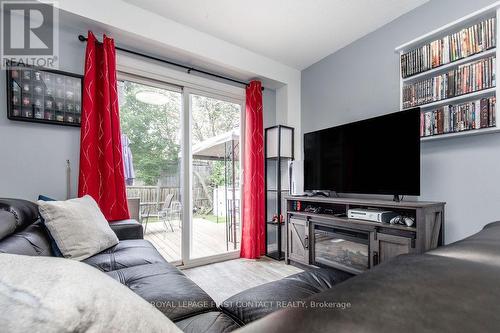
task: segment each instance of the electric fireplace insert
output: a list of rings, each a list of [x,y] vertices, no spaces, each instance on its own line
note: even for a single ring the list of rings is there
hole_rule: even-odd
[[[330,226],[314,224],[313,261],[313,265],[325,267],[331,267],[357,274],[367,270],[370,266],[369,254],[370,252],[370,236],[369,232],[358,231]]]

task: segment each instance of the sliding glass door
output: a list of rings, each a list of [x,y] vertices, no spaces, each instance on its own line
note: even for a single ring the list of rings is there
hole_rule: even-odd
[[[192,198],[193,216],[191,222],[191,248],[190,259],[195,259],[220,255],[239,250],[241,234],[241,218],[240,164],[241,104],[199,94],[190,94],[191,117],[192,189]]]
[[[196,265],[237,256],[240,247],[241,233],[241,132],[242,124],[241,120],[242,102],[222,95],[214,95],[202,91],[178,87],[159,81],[121,73],[118,84],[124,166],[127,185],[127,195],[132,218],[138,219],[143,225],[145,238],[153,244],[166,260],[178,265]]]
[[[182,258],[181,250],[182,216],[181,176],[181,128],[182,98],[181,90],[167,85],[141,78],[121,75],[118,83],[123,155],[129,207],[132,217],[138,219],[142,223],[144,230],[144,238],[150,241],[168,262],[180,263]]]

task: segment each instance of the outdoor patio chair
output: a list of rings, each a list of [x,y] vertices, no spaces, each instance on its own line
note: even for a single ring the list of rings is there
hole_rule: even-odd
[[[130,218],[135,220],[140,221],[140,198],[136,197],[132,198],[127,198],[128,205]]]
[[[180,202],[178,201],[172,201],[170,210],[169,215],[170,215],[169,218],[171,222],[174,218],[177,218],[177,221],[179,221],[178,226],[180,230],[181,228],[181,214],[182,206]]]
[[[172,211],[173,207],[172,206],[173,198],[174,194],[169,193],[166,197],[164,202],[161,208],[158,212],[158,218],[162,221],[164,225],[166,230],[168,230],[167,223],[168,223],[172,232],[174,232],[174,230],[171,221]]]

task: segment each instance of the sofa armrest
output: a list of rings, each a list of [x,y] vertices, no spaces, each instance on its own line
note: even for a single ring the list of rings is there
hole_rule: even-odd
[[[109,222],[110,227],[114,231],[117,236],[119,240],[136,239],[143,239],[143,228],[141,224],[137,221],[133,219],[128,219],[126,220],[122,220]]]
[[[496,222],[491,222],[487,224],[483,227],[483,231],[485,229],[496,227],[500,227],[500,221],[494,221]]]

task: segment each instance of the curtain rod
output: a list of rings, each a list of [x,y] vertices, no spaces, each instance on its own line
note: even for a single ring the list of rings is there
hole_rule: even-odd
[[[142,53],[127,49],[122,48],[115,45],[115,49],[149,59],[161,62],[181,68],[186,69],[188,74],[191,74],[191,72],[197,72],[206,75],[214,77],[228,81],[246,86],[250,84],[247,82],[241,81],[228,77],[213,73],[203,70],[188,66],[182,64],[167,60],[152,56]],[[79,35],[78,38],[81,42],[85,42],[89,39],[83,35]],[[264,87],[261,88],[264,90]]]

